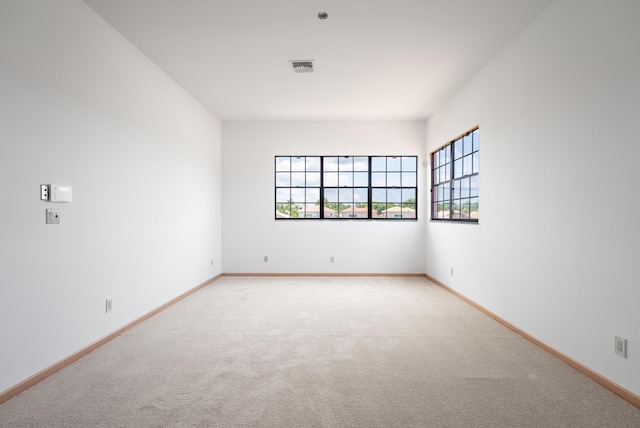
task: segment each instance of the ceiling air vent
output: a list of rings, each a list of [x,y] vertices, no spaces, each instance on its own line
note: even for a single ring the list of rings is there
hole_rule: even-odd
[[[314,66],[313,61],[309,60],[302,61],[300,60],[292,60],[290,62],[292,70],[296,73],[302,73],[313,72],[314,68]]]

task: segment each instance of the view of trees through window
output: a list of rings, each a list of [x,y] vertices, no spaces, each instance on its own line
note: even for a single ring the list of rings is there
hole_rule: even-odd
[[[275,219],[417,219],[417,156],[275,156]]]
[[[432,176],[431,198],[432,202],[431,219],[436,220],[445,220],[477,222],[479,218],[479,129],[476,127],[448,144],[437,150],[431,154]]]

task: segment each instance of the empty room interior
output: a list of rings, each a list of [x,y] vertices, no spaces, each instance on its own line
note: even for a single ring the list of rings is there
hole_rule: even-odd
[[[318,314],[335,314],[337,306],[322,300],[333,289],[355,318],[374,308],[380,311],[377,333],[400,327],[393,310],[429,311],[430,302],[417,292],[422,287],[474,310],[510,333],[577,373],[630,408],[623,421],[611,415],[612,427],[640,420],[640,284],[635,272],[640,234],[637,224],[640,96],[640,2],[634,0],[293,1],[139,0],[0,0],[0,174],[3,194],[0,233],[0,416],[24,395],[129,333],[184,302],[195,307],[218,288],[205,317],[211,329],[217,321],[238,332],[229,320],[267,325],[295,308],[295,296],[316,296],[299,304],[319,323],[290,333],[296,337],[318,332],[310,349],[347,327]],[[300,426],[298,416],[266,420],[267,405],[260,414],[245,414],[237,426]],[[335,408],[331,420],[320,403],[312,426],[360,426]],[[240,291],[250,302],[233,313],[216,301]],[[444,346],[454,362],[465,347]],[[361,426],[387,425],[382,413]],[[422,426],[414,419],[396,420],[397,426]],[[495,419],[495,426],[519,426]],[[424,426],[466,426],[439,422]]]

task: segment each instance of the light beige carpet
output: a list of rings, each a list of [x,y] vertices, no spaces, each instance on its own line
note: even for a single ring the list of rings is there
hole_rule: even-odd
[[[492,427],[640,427],[640,411],[561,362],[424,278],[389,278],[223,277],[0,406],[0,427]]]

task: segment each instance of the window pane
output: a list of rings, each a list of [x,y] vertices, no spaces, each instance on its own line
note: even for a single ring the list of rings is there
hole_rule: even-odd
[[[339,176],[338,186],[342,187],[349,186],[353,186],[353,173],[348,173],[341,172],[340,171]]]
[[[460,211],[460,218],[465,219],[469,219],[470,207],[470,200],[468,199],[463,199],[461,200]]]
[[[276,201],[277,203],[281,203],[288,202],[290,199],[290,189],[288,188],[279,188],[277,189],[276,190]]]
[[[338,198],[340,203],[352,203],[353,201],[353,189],[349,188],[345,189],[340,188],[339,190],[339,194]]]
[[[417,158],[415,157],[402,157],[402,171],[408,172],[413,171],[417,171]]]
[[[461,180],[456,180],[453,184],[453,197],[454,199],[458,199],[460,198],[461,190]]]
[[[462,140],[458,139],[460,140],[455,141],[454,146],[454,160],[457,159],[461,158],[463,154],[463,145]]]
[[[303,172],[295,172],[291,173],[291,186],[296,187],[304,187],[305,185],[305,173]]]
[[[465,178],[461,180],[460,179],[461,185],[461,198],[465,198],[469,197],[470,189],[469,178]]]
[[[387,173],[387,187],[397,187],[401,186],[401,174],[399,173]]]
[[[444,148],[440,150],[440,161],[439,166],[443,165],[448,162],[449,150],[448,148]]]
[[[306,161],[304,157],[292,157],[291,160],[291,170],[294,171],[304,171],[305,169]]]
[[[307,156],[307,171],[320,171],[320,156]]]
[[[402,213],[401,211],[402,218],[416,218],[415,204],[410,204],[402,207]]]
[[[372,160],[372,171],[386,171],[386,157],[373,157]]]
[[[319,204],[320,198],[320,189],[318,188],[307,188],[306,191],[306,196],[305,200],[308,204],[309,203]]]
[[[324,186],[329,187],[337,187],[338,185],[338,173],[334,172],[325,172],[324,175]]]
[[[318,205],[309,203],[305,205],[304,210],[304,218],[319,218],[320,216],[320,210],[319,212],[320,206]],[[302,218],[302,214],[301,212],[301,216]]]
[[[416,194],[415,189],[402,189],[402,202],[405,203],[415,203],[416,199]]]
[[[356,172],[352,175],[354,175],[354,181],[353,185],[356,186],[368,186],[368,173],[366,172]]]
[[[445,176],[447,181],[450,180],[451,180],[451,163],[447,163],[449,164],[446,164],[444,168],[445,168]]]
[[[410,173],[403,172],[402,175],[402,180],[401,185],[404,187],[416,187],[416,173],[414,172],[408,172]]]
[[[387,171],[400,171],[401,169],[401,158],[399,157],[388,157],[387,160]]]
[[[472,151],[472,140],[473,138],[471,134],[469,134],[463,138],[463,142],[464,146],[463,151],[463,155],[467,155],[471,153]]]
[[[454,178],[458,178],[462,176],[463,175],[462,166],[462,159],[459,159],[454,162]]]
[[[339,171],[352,171],[353,169],[353,158],[351,157],[340,157],[339,160]]]
[[[304,203],[305,199],[306,189],[302,188],[292,188],[291,191],[291,200],[295,203]]]
[[[453,208],[452,218],[457,219],[461,218],[460,217],[460,201],[458,200],[456,201],[454,201]]]
[[[351,204],[341,204],[340,211],[340,217],[345,218],[352,218],[354,211],[354,206]]]
[[[479,217],[479,207],[478,198],[471,198],[470,201],[470,210],[469,215],[471,219],[478,219]]]
[[[372,218],[381,218],[383,215],[383,213],[386,209],[386,203],[382,202],[372,202]]]
[[[276,206],[275,217],[278,218],[291,218],[289,210],[289,206],[287,204],[286,206],[282,204],[277,204]]]
[[[475,175],[471,177],[470,176],[471,181],[470,190],[470,196],[473,197],[477,197],[478,195],[478,186],[479,176]]]
[[[358,205],[365,206],[369,205],[369,190],[367,189],[354,189],[353,192],[353,202],[354,202]]]
[[[288,172],[285,173],[279,172],[277,173],[276,174],[276,186],[279,187],[287,187],[291,185],[290,182],[290,173]]]
[[[290,158],[291,157],[288,156],[284,157],[276,157],[276,161],[275,159],[276,165],[275,170],[278,171],[290,171]]]
[[[309,187],[320,187],[320,172],[308,172],[306,175],[306,185]]]
[[[336,157],[325,157],[323,163],[323,170],[326,171],[338,171],[338,158]]]
[[[478,173],[479,171],[479,152],[475,152],[474,154],[473,152],[473,173]]]
[[[354,157],[354,161],[353,170],[356,171],[368,171],[369,169],[368,161],[368,157]]]
[[[333,203],[337,203],[338,201],[338,189],[325,189],[324,194],[324,198],[325,202]]]
[[[374,187],[385,187],[386,185],[386,174],[384,173],[371,173],[371,179],[372,181],[371,186]]]
[[[337,209],[334,209],[330,207],[325,204],[324,209],[324,218],[338,218],[338,213]]]
[[[463,175],[470,175],[472,172],[472,157],[473,156],[469,155],[463,158]]]
[[[391,203],[398,204],[401,202],[401,189],[388,189],[387,192],[387,203]]]
[[[476,130],[472,133],[473,137],[473,150],[474,152],[479,150],[479,132],[480,131]]]
[[[372,197],[373,202],[379,202],[386,203],[386,189],[373,189],[372,192]]]

